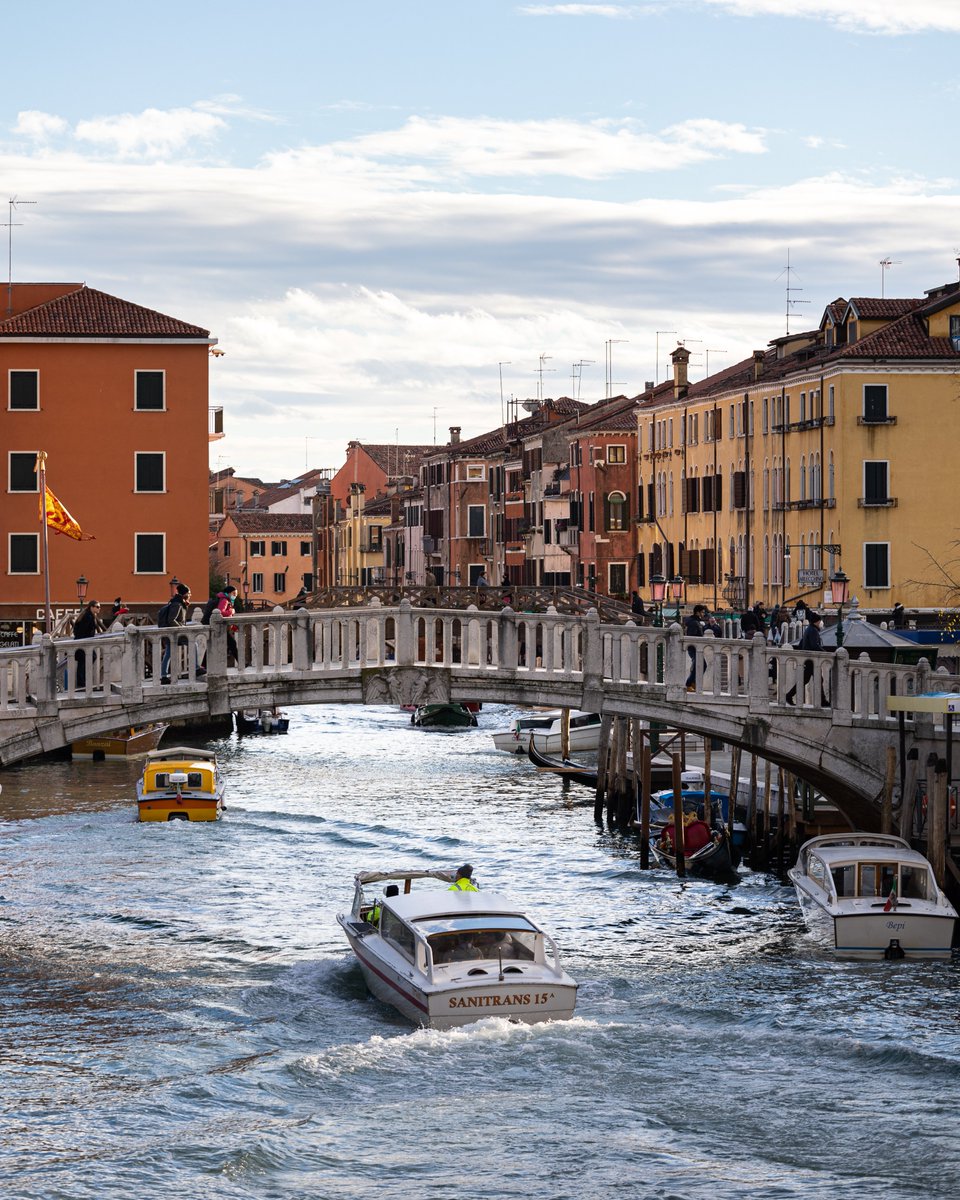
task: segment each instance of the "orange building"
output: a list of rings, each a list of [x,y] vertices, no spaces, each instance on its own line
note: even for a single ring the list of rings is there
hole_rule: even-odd
[[[0,509],[0,559],[4,581],[0,603],[0,623],[43,618],[44,588],[36,454],[47,452],[47,485],[93,540],[76,541],[49,531],[50,595],[54,616],[78,608],[78,577],[89,580],[89,595],[108,604],[120,594],[131,609],[153,612],[169,598],[171,575],[189,583],[199,597],[208,589],[208,361],[214,340],[206,330],[77,283],[13,285],[0,291],[0,426],[4,451],[4,501]]]
[[[243,601],[252,606],[285,604],[293,600],[302,587],[312,590],[313,522],[310,514],[277,513],[259,510],[229,512],[217,530],[214,569],[228,583],[235,584]]]

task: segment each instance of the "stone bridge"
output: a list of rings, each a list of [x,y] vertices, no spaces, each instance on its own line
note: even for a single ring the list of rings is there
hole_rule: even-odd
[[[174,719],[208,720],[240,709],[324,703],[407,704],[463,700],[568,707],[634,718],[721,739],[791,770],[831,797],[859,828],[876,828],[889,745],[899,749],[902,778],[904,750],[917,743],[934,744],[943,738],[942,718],[926,713],[889,714],[887,697],[958,688],[960,681],[921,662],[917,668],[850,659],[845,650],[813,654],[769,647],[763,638],[685,638],[678,624],[665,628],[603,623],[596,611],[572,614],[413,607],[405,600],[391,608],[374,601],[365,608],[248,614],[233,618],[240,661],[228,666],[228,626],[216,613],[209,628],[194,622],[177,631],[171,683],[161,683],[159,664],[171,631],[137,625],[89,640],[43,640],[35,646],[0,651],[0,763],[5,764],[127,726]],[[795,705],[786,702],[792,688],[797,690]],[[685,686],[692,666],[694,683]]]

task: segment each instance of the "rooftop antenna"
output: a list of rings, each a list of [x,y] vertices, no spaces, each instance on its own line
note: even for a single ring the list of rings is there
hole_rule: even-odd
[[[498,362],[499,373],[500,389],[501,423],[502,424],[506,424],[506,417],[504,401],[502,374],[502,367],[505,365],[512,365],[510,361]]]
[[[584,365],[594,365],[595,360],[585,360],[581,359],[576,363],[572,364],[571,381],[571,385],[572,398],[578,401],[580,400],[580,386],[582,378],[582,369]]]
[[[605,391],[605,397],[609,398],[611,394],[614,381],[613,378],[612,354],[613,356],[612,346],[615,344],[627,343],[627,339],[608,339],[605,344],[606,352],[606,368]]]
[[[655,383],[659,383],[659,337],[662,335],[677,335],[677,331],[671,330],[657,330],[655,342]]]
[[[552,359],[552,356],[542,352],[539,358],[539,368],[538,399],[542,404],[543,398],[543,374],[545,370],[549,373],[555,369],[544,367],[544,362]]]
[[[777,280],[786,274],[785,334],[790,335],[790,319],[792,306],[811,303],[809,301],[794,299],[792,293],[804,290],[791,285],[791,275],[797,274],[790,264],[790,251],[788,247],[786,268],[777,276]]]
[[[705,348],[705,377],[708,378],[710,373],[709,368],[709,356],[711,352],[714,353],[726,354],[729,350],[716,348]]]
[[[438,410],[436,406],[433,409],[433,443],[435,447],[437,443],[437,414]]]
[[[902,260],[893,260],[887,256],[879,262],[881,269],[881,298],[885,298],[885,273],[892,265],[902,265]]]
[[[21,223],[13,221],[14,210],[20,206],[37,204],[32,200],[20,200],[15,196],[8,198],[8,209],[9,213],[7,225],[8,229],[8,293],[7,316],[12,315],[13,310],[12,299],[12,230],[14,226],[20,227]]]

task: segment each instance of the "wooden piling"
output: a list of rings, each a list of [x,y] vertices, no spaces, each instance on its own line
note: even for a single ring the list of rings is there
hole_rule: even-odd
[[[884,788],[881,809],[881,834],[891,834],[893,829],[893,792],[896,775],[896,751],[892,746],[888,746],[886,757],[886,768]]]
[[[650,747],[643,743],[642,748],[640,819],[640,832],[641,840],[640,853],[641,869],[648,869],[650,865],[650,808],[651,776],[652,772],[651,761],[652,756]]]
[[[947,811],[948,785],[946,759],[936,758],[933,768],[933,787],[932,794],[928,788],[928,815],[927,856],[931,864],[938,886],[942,889],[946,882],[946,859],[948,822]],[[931,774],[928,768],[928,781]]]
[[[775,842],[776,856],[776,869],[778,877],[783,878],[784,872],[786,793],[787,786],[791,786],[791,776],[783,771],[783,767],[778,767],[778,792],[776,838]]]
[[[680,754],[673,753],[672,760],[674,823],[674,837],[676,856],[676,872],[678,877],[682,878],[686,876],[685,857],[685,844],[683,818],[683,806],[681,786],[681,776],[682,770]]]
[[[732,840],[736,806],[739,789],[739,778],[741,762],[741,747],[731,745],[730,778],[728,808],[728,832]]]
[[[619,717],[614,717],[612,722],[611,735],[608,756],[606,790],[607,825],[610,829],[614,828],[621,783],[619,772],[620,762],[620,744],[623,733],[623,720]]]
[[[919,766],[919,756],[918,751],[915,746],[907,753],[903,789],[901,797],[900,828],[900,836],[909,841],[913,839],[914,814],[917,782]]]
[[[711,771],[711,738],[704,737],[704,819],[707,824],[712,826]]]
[[[607,762],[612,724],[612,717],[602,714],[599,736],[598,753],[598,771],[594,810],[594,821],[599,825],[603,825],[603,817],[606,795],[606,786]]]
[[[570,718],[571,714],[569,708],[564,708],[561,713],[560,737],[561,739],[561,758],[565,760],[569,759],[570,753]]]

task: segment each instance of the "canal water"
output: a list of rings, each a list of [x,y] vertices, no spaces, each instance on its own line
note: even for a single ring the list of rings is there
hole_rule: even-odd
[[[398,709],[345,707],[292,709],[289,735],[214,742],[228,773],[228,811],[219,825],[134,823],[135,764],[35,763],[0,771],[0,1193],[9,1200],[194,1200],[305,1200],[475,1196],[570,1200],[616,1197],[862,1198],[956,1197],[960,1180],[960,1036],[957,964],[835,963],[809,943],[791,891],[768,876],[745,873],[737,887],[678,881],[661,871],[641,872],[636,844],[594,828],[591,793],[536,774],[526,760],[493,751],[489,736],[514,710],[486,707],[476,731],[416,731]],[[530,1028],[492,1017],[453,1033],[415,1030],[367,993],[334,918],[350,902],[355,870],[380,866],[451,867],[472,862],[481,886],[517,895],[558,939],[581,990],[575,1020]]]

